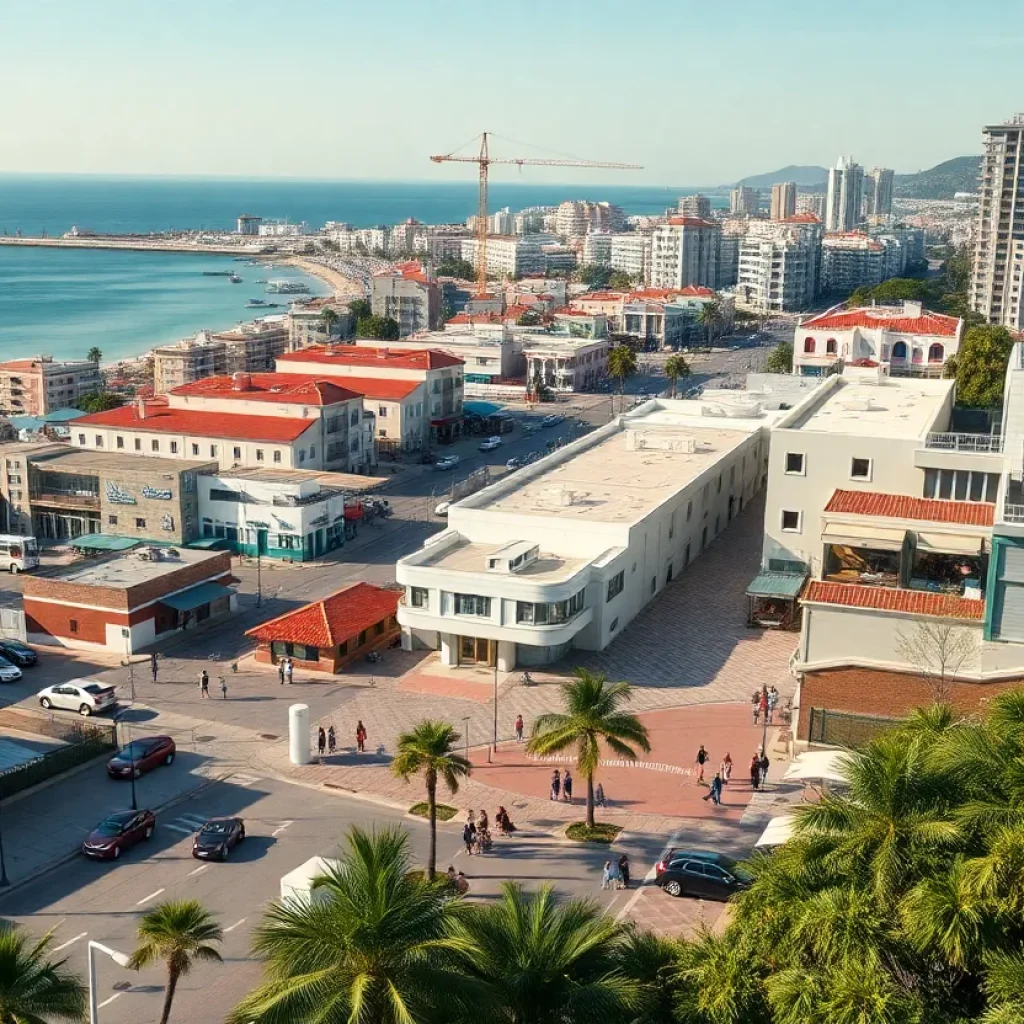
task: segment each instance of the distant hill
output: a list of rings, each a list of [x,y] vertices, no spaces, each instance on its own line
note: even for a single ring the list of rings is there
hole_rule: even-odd
[[[901,198],[922,199],[952,199],[956,192],[975,192],[978,187],[978,178],[981,156],[961,156],[944,162],[930,169],[913,174],[901,174],[895,176],[894,187],[894,195]]]
[[[827,184],[828,172],[826,168],[818,166],[809,166],[789,165],[775,172],[749,176],[738,181],[735,185],[757,188],[769,188],[776,183],[785,182],[794,182],[799,186],[805,189],[810,189],[824,190]]]

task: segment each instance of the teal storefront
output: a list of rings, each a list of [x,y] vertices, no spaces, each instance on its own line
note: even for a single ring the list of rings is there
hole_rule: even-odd
[[[218,523],[208,520],[203,520],[203,539],[220,540],[224,549],[239,554],[300,562],[314,560],[344,545],[346,538],[346,522],[343,516],[336,517],[332,523],[325,513],[305,525],[306,533],[295,532],[289,523],[274,523],[251,520],[243,527]]]

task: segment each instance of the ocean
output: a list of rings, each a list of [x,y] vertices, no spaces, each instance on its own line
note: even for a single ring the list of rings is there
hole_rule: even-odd
[[[0,247],[0,351],[6,359],[46,353],[58,358],[81,358],[94,345],[102,349],[105,363],[140,355],[156,345],[178,340],[202,329],[221,330],[261,314],[245,308],[247,299],[266,296],[256,277],[293,278],[307,281],[313,294],[325,294],[327,286],[290,268],[247,268],[227,257],[187,254]],[[0,234],[60,235],[73,226],[101,233],[135,233],[194,228],[230,231],[241,213],[306,222],[317,228],[332,219],[362,226],[396,223],[409,217],[428,223],[461,222],[476,209],[475,175],[465,182],[376,182],[134,178],[0,175]],[[692,189],[606,185],[532,184],[496,181],[490,187],[490,209],[551,205],[573,198],[603,199],[621,206],[630,214],[658,214]],[[202,270],[235,269],[245,282],[234,286],[221,277],[203,277]]]

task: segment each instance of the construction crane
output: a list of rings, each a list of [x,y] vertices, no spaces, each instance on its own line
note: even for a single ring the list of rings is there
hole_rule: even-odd
[[[618,169],[642,169],[642,165],[627,163],[603,162],[568,159],[500,158],[490,158],[488,146],[488,132],[481,134],[480,152],[478,156],[460,156],[453,153],[430,156],[431,161],[436,163],[451,162],[477,163],[479,167],[479,201],[476,225],[477,239],[477,295],[487,294],[487,247],[488,225],[488,172],[491,164],[522,166],[546,166]]]

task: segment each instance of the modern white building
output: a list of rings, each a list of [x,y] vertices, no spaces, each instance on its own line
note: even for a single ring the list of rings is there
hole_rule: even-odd
[[[589,233],[584,237],[582,252],[582,263],[589,265],[595,265],[610,266],[611,262],[612,244],[613,235],[609,233]]]
[[[756,216],[759,202],[759,193],[757,189],[745,186],[739,186],[731,191],[729,213],[738,216]]]
[[[680,197],[677,204],[677,210],[680,215],[686,217],[692,217],[707,220],[712,216],[711,198],[698,193],[688,196]]]
[[[757,402],[712,403],[659,401],[651,402],[450,507],[447,529],[397,564],[397,580],[407,589],[398,613],[405,646],[438,649],[445,664],[494,664],[502,671],[554,662],[574,648],[602,650],[723,531],[760,488],[767,452],[767,429],[776,413],[764,413]]]
[[[852,157],[840,157],[835,166],[829,169],[827,192],[825,206],[825,229],[829,232],[848,232],[854,230],[861,220],[864,186],[864,177],[863,168],[853,161]]]
[[[540,334],[522,337],[527,387],[532,390],[542,387],[561,393],[579,392],[589,389],[607,377],[609,343],[606,337],[575,337],[566,332],[554,335]]]
[[[797,214],[785,221],[752,221],[748,232],[740,239],[736,293],[738,301],[750,309],[765,312],[779,312],[805,309],[812,305],[818,290],[818,278],[821,247],[821,226],[817,218],[809,214]]]
[[[889,244],[883,238],[872,238],[862,232],[849,232],[838,234],[826,234],[822,240],[821,261],[821,283],[823,292],[837,295],[850,292],[859,287],[876,285],[887,278],[887,272],[893,258],[888,252]]]
[[[691,284],[713,288],[718,288],[718,271],[722,230],[717,222],[685,217],[671,217],[666,224],[655,229],[652,238],[652,248],[650,282],[654,288],[681,288]]]
[[[652,234],[633,232],[612,235],[610,258],[611,269],[626,273],[635,281],[646,284],[650,282],[651,262],[653,243]]]
[[[558,238],[552,235],[538,233],[522,236],[487,236],[487,271],[488,275],[517,277],[529,274],[544,274],[547,267],[543,246],[557,244]],[[461,258],[476,267],[479,261],[478,255],[479,241],[474,238],[466,238],[461,241]]]
[[[874,168],[865,175],[865,214],[877,217],[887,217],[891,215],[894,183],[894,170],[885,168]]]

